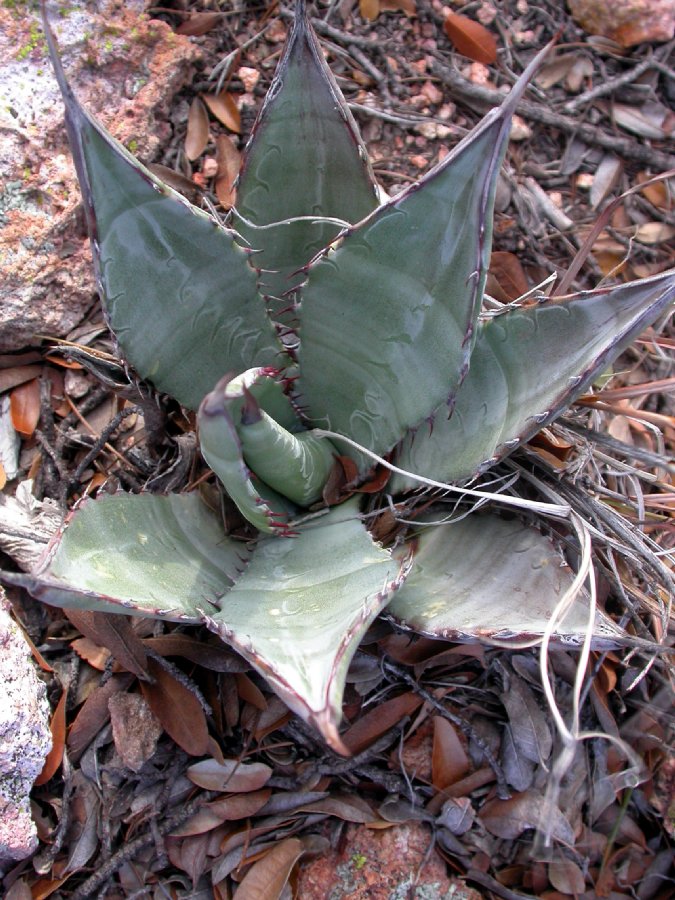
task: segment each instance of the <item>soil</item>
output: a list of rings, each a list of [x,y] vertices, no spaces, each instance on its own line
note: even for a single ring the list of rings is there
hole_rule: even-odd
[[[52,777],[31,793],[41,847],[4,876],[7,898],[275,898],[377,900],[465,897],[666,897],[672,890],[675,784],[670,750],[672,715],[668,581],[645,561],[611,544],[598,552],[601,603],[634,637],[634,649],[592,653],[583,695],[583,729],[597,736],[580,743],[561,773],[563,742],[540,686],[537,649],[454,644],[409,636],[378,619],[353,660],[343,712],[357,749],[350,759],[337,756],[277,698],[249,665],[199,629],[180,628],[167,650],[168,625],[143,620],[117,627],[104,615],[47,609],[16,588],[7,593],[32,643],[54,711],[65,690],[65,722],[55,714],[52,729],[58,756]],[[390,195],[427,173],[496,102],[536,51],[555,36],[557,49],[519,111],[499,189],[488,293],[504,304],[570,265],[601,211],[627,188],[636,190],[609,213],[573,286],[587,289],[606,276],[631,280],[664,270],[673,264],[673,180],[636,186],[675,167],[669,144],[675,122],[671,43],[647,39],[629,48],[585,32],[558,1],[487,0],[448,7],[483,25],[497,41],[499,62],[487,64],[460,54],[448,37],[441,0],[344,2],[319,11],[314,21],[330,64],[364,135],[378,180]],[[56,387],[29,396],[40,420],[23,434],[19,476],[4,488],[12,496],[19,478],[32,477],[35,495],[69,507],[85,494],[153,485],[168,490],[201,479],[191,420],[175,404],[130,402],[127,379],[96,303],[83,321],[56,340],[21,348],[2,368],[40,365]],[[628,530],[644,528],[664,567],[672,566],[674,512],[671,459],[675,442],[671,326],[660,322],[626,353],[601,406],[587,400],[521,452],[536,473],[553,479],[575,502],[600,497],[624,515]],[[227,203],[222,140],[241,151],[269,86],[292,15],[289,6],[176,1],[147,11],[200,46],[194,82],[172,97],[166,134],[144,162],[166,166],[193,198]],[[570,716],[577,654],[560,646],[550,651],[549,666],[562,716]],[[238,779],[223,790],[197,784],[187,770],[202,756],[237,765]],[[216,85],[230,93],[238,113],[188,117],[195,100]],[[471,32],[475,57],[485,51],[485,36]],[[538,752],[522,751],[532,739]]]

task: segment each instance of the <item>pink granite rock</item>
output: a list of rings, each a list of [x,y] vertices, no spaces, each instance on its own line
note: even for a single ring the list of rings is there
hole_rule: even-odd
[[[375,830],[359,825],[346,825],[344,838],[340,842],[340,850],[323,856],[301,867],[297,887],[297,896],[305,900],[390,900],[395,897],[421,900],[480,900],[481,895],[458,879],[447,876],[445,863],[434,850],[429,853],[432,837],[430,830],[420,823],[408,823],[381,830]]]
[[[34,851],[37,845],[37,834],[30,814],[29,794],[34,781],[41,771],[52,743],[49,725],[49,705],[46,698],[45,686],[39,679],[31,660],[30,651],[18,627],[9,614],[9,603],[0,587],[0,872],[13,862],[24,858]]]
[[[154,754],[158,740],[163,732],[163,727],[142,695],[121,692],[112,695],[108,702],[114,742],[117,751],[124,764],[134,772],[140,772],[143,766]]]
[[[0,271],[0,352],[34,343],[38,334],[62,336],[78,323],[93,301],[94,286],[88,243],[79,210],[80,197],[63,127],[63,107],[46,51],[40,20],[31,2],[0,6],[0,121]],[[64,63],[77,96],[120,140],[149,162],[170,133],[167,116],[170,99],[192,77],[192,65],[200,50],[189,39],[175,34],[166,24],[143,15],[143,0],[101,0],[76,0],[51,17]]]
[[[614,0],[610,3],[605,0],[568,0],[568,5],[573,16],[587,33],[601,35],[615,41],[625,48],[642,42],[671,40],[675,32],[675,0]]]

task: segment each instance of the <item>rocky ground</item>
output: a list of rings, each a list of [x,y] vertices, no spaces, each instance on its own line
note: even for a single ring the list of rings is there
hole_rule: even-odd
[[[624,740],[637,756],[629,760],[601,737],[581,744],[556,797],[546,790],[559,745],[538,679],[536,652],[413,639],[378,621],[354,660],[344,705],[351,759],[335,757],[295,718],[241,659],[196,629],[173,630],[148,621],[122,626],[104,616],[47,609],[13,588],[0,613],[0,679],[0,868],[7,898],[133,897],[390,900],[394,898],[632,896],[645,900],[670,895],[673,830],[672,677],[663,649],[671,646],[667,605],[673,542],[673,333],[668,323],[648,333],[628,352],[601,403],[587,399],[527,449],[529,464],[553,471],[577,502],[585,488],[658,545],[660,566],[621,552],[600,559],[602,603],[642,643],[640,651],[595,653],[584,697],[584,728]],[[674,168],[673,8],[667,0],[612,3],[609,22],[600,16],[606,3],[513,0],[442,4],[439,0],[350,0],[316,10],[315,27],[364,135],[379,181],[392,194],[436,164],[500,97],[534,52],[557,34],[557,47],[519,110],[499,191],[489,292],[499,302],[510,302],[549,275],[566,270],[603,210],[606,216],[575,285],[587,288],[606,276],[632,280],[673,266],[673,180],[647,181]],[[77,497],[120,486],[133,491],[153,477],[167,486],[196,477],[192,424],[171,408],[168,437],[159,439],[148,411],[132,404],[96,298],[79,195],[62,126],[62,111],[34,4],[8,0],[0,6],[1,163],[0,224],[0,455],[3,567],[27,566]],[[76,0],[52,14],[67,71],[79,98],[142,160],[156,165],[196,202],[232,203],[231,177],[272,75],[290,22],[290,6],[179,1],[164,5]],[[561,710],[568,713],[576,656],[560,648],[550,656]],[[215,770],[204,782],[191,767],[204,754],[201,734],[208,734]],[[555,842],[547,853],[538,842],[545,818]]]

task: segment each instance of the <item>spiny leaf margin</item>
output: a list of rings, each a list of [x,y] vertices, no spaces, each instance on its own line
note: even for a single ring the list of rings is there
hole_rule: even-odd
[[[511,117],[531,78],[550,47],[546,48],[534,58],[499,109],[493,111],[426,177],[374,211],[367,219],[341,233],[338,241],[309,265],[298,312],[300,345],[297,402],[310,425],[345,435],[379,455],[386,455],[411,428],[426,420],[441,402],[451,408],[468,368],[490,255],[494,198],[499,168],[507,147]],[[422,238],[433,234],[433,244]],[[368,463],[357,458],[364,470]]]

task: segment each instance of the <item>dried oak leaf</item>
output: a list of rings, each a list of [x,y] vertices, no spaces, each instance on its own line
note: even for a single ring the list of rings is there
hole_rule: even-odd
[[[495,38],[487,28],[474,20],[450,10],[445,10],[444,31],[457,50],[465,56],[477,62],[485,64],[493,64],[497,58],[497,44]]]

